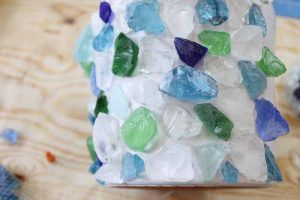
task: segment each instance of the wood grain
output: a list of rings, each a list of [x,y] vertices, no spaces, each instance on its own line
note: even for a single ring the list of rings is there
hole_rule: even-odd
[[[267,188],[257,189],[135,189],[100,188],[87,171],[90,164],[90,159],[85,147],[85,138],[91,133],[91,127],[86,118],[87,113],[86,108],[90,97],[89,88],[81,70],[74,61],[72,54],[76,38],[89,19],[90,13],[97,8],[98,1],[92,0],[83,1],[79,0],[0,0],[0,97],[0,130],[11,126],[21,132],[20,143],[16,146],[10,146],[0,140],[0,163],[13,172],[26,176],[26,180],[23,184],[20,193],[22,199],[39,200],[92,200],[96,199],[123,200],[139,200],[146,199],[152,200],[206,199],[213,200],[266,199],[300,199],[300,171],[291,165],[289,150],[294,149],[300,151],[300,144],[299,121],[287,112],[288,106],[284,104],[281,98],[278,99],[282,112],[286,114],[292,125],[291,135],[280,139],[278,143],[278,160],[285,179],[284,183]],[[300,21],[289,19],[279,18],[278,23],[277,48],[278,54],[289,66],[300,56]],[[44,151],[50,151],[57,156],[56,164],[50,164],[46,161]],[[278,89],[282,88],[279,83]]]

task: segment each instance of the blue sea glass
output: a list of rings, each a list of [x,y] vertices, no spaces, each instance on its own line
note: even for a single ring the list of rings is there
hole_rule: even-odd
[[[201,0],[197,3],[196,8],[196,10],[199,21],[204,24],[209,24],[215,26],[219,25],[223,23],[228,20],[229,14],[229,10],[225,1],[226,0]]]
[[[264,141],[272,141],[278,138],[278,137],[288,133],[289,131],[289,126],[287,122],[282,116],[278,110],[276,109],[272,103],[262,98],[263,99],[255,100],[255,107],[257,115],[256,118],[256,131],[258,136]]]
[[[128,26],[136,32],[144,30],[146,33],[151,34],[158,34],[164,32],[165,28],[163,23],[159,15],[159,4],[157,0],[141,0],[139,1],[134,1],[134,2],[127,5],[126,16]]]
[[[223,176],[224,180],[225,183],[230,184],[236,184],[238,183],[239,171],[234,165],[227,161],[224,163],[222,163],[221,168],[221,172]]]
[[[107,50],[112,47],[114,38],[114,30],[113,26],[109,25],[105,25],[98,35],[94,38],[93,42],[93,46],[95,50],[99,52],[103,52]]]
[[[262,95],[267,87],[267,79],[264,73],[256,66],[249,61],[241,61],[238,63],[243,79],[243,84],[247,90],[248,93],[251,99],[255,100],[256,99],[261,95]]]
[[[93,115],[92,114],[88,114],[88,119],[93,126],[96,120],[96,117]]]
[[[181,60],[186,64],[191,67],[194,67],[205,55],[208,51],[208,48],[205,47],[195,42],[185,39],[176,37],[174,42],[178,54]]]
[[[100,3],[99,10],[99,15],[101,19],[102,19],[104,23],[108,23],[110,20],[112,14],[112,10],[110,4],[107,2],[104,1]]]
[[[94,36],[90,25],[88,25],[78,39],[77,42],[76,46],[74,50],[74,56],[78,64],[80,64],[85,73],[87,77],[90,77],[91,70],[93,63],[93,42]]]
[[[249,25],[253,25],[258,26],[262,29],[264,38],[267,34],[267,26],[265,18],[259,5],[255,4],[253,4],[250,9],[249,14]]]
[[[91,174],[95,174],[98,170],[98,168],[99,170],[101,166],[102,168],[103,163],[98,159],[97,158],[91,166],[90,165],[89,171]]]
[[[269,146],[265,144],[264,146],[265,150],[265,156],[267,165],[268,173],[268,182],[279,182],[283,181],[281,173],[279,167],[278,167],[274,156]]]
[[[218,92],[218,88],[217,83],[213,78],[208,75],[193,68],[188,66],[180,66],[175,68],[169,72],[161,83],[160,88],[161,91],[169,95],[178,99],[179,100],[197,103],[211,100],[217,97]]]
[[[121,177],[126,183],[126,181],[130,181],[139,177],[141,173],[145,170],[144,162],[141,157],[140,158],[137,154],[125,153],[127,154],[123,155],[122,162]]]
[[[90,80],[90,84],[91,90],[94,96],[98,96],[100,94],[100,90],[97,85],[96,76],[96,66],[93,64],[91,72]]]

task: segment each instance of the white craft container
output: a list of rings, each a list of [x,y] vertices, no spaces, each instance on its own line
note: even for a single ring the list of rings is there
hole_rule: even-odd
[[[187,113],[194,117],[190,103],[180,102],[171,98],[163,96],[161,105],[155,92],[145,97],[142,101],[138,98],[145,93],[139,93],[144,89],[151,92],[153,83],[158,85],[165,73],[150,73],[144,70],[140,60],[138,65],[139,71],[133,78],[122,78],[114,76],[109,69],[103,69],[103,66],[111,66],[114,54],[114,47],[107,52],[101,53],[94,51],[94,59],[96,75],[97,85],[104,91],[109,101],[112,95],[111,90],[116,85],[120,84],[130,103],[130,110],[133,111],[141,106],[145,106],[154,112],[161,129],[154,143],[146,152],[136,152],[126,146],[116,128],[111,123],[118,123],[120,127],[126,119],[120,118],[113,113],[106,115],[100,114],[94,126],[93,135],[95,150],[100,160],[105,163],[95,174],[95,178],[100,182],[110,186],[144,186],[171,187],[175,186],[186,187],[225,186],[244,187],[253,186],[258,187],[268,185],[266,164],[264,158],[256,158],[253,154],[264,155],[263,142],[256,136],[255,128],[243,132],[249,133],[248,141],[240,131],[235,130],[230,140],[225,142],[201,133],[196,136],[184,138],[172,138],[164,126],[164,112],[169,105],[174,105],[186,109]],[[249,99],[238,77],[239,83],[229,87],[225,76],[217,77],[216,72],[206,68],[207,60],[220,59],[212,56],[207,56],[202,64],[203,69],[209,74],[216,77],[221,86],[217,100],[211,102],[231,118],[233,122],[239,124],[237,127],[241,128],[244,123],[254,123],[255,114],[253,101]],[[220,169],[218,169],[214,178],[205,181],[205,173],[198,164],[198,158],[193,147],[210,143],[223,144],[230,150],[224,160],[232,161],[240,172],[238,183],[233,185],[227,184],[222,180]],[[230,11],[230,17],[228,21],[217,27],[200,25],[195,12],[193,17],[194,23],[193,31],[186,38],[198,42],[197,34],[206,29],[230,32],[232,41],[247,23],[247,14],[253,2],[249,0],[226,0]],[[144,41],[148,36],[143,32],[135,33],[127,26],[125,18],[126,5],[134,0],[110,0],[109,2],[115,15],[113,23],[116,37],[122,31],[139,45],[141,54],[138,59],[141,60],[146,46]],[[136,179],[129,181],[125,181],[121,179],[122,157],[126,152],[136,154],[142,158],[145,164],[145,171]],[[154,159],[159,155],[164,148],[170,148],[187,148],[191,149],[191,154],[170,153],[171,157],[166,153],[163,161],[170,160],[181,162],[180,157],[187,160],[192,168],[175,171],[171,168],[163,168],[172,164],[162,164],[160,169]],[[275,14],[271,4],[262,4],[261,8],[266,19],[268,30],[267,36],[259,43],[252,42],[251,45],[266,46],[274,50],[276,22]],[[98,35],[104,24],[95,12],[91,18],[91,25],[94,35]],[[268,78],[268,87],[262,96],[274,103],[275,94],[273,78]],[[161,36],[154,36],[171,45],[175,36],[173,31],[166,24],[166,32]],[[171,0],[160,0],[160,15],[165,24],[168,16],[166,5]],[[237,67],[237,61],[242,59],[235,55],[231,55],[218,61],[227,63],[226,59],[233,63],[233,67]],[[195,5],[198,0],[175,0],[174,4],[181,1],[189,5]],[[181,63],[174,48],[174,68]],[[247,10],[239,20],[233,19],[239,11],[243,9]],[[116,131],[107,136],[103,135],[103,131],[108,127]],[[95,96],[89,106],[89,111],[93,114],[96,98]],[[192,176],[183,174],[189,170],[193,171]],[[103,152],[109,154],[107,159],[103,160]],[[253,118],[247,122],[249,112]],[[237,160],[239,148],[242,156]],[[111,140],[111,144],[102,144]],[[146,76],[148,81],[143,81]],[[235,93],[236,99],[232,97]]]

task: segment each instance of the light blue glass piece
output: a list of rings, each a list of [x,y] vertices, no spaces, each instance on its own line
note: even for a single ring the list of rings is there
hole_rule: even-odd
[[[76,46],[74,50],[74,56],[78,64],[80,64],[84,71],[87,76],[90,77],[91,68],[93,61],[93,42],[94,36],[90,25],[88,25],[78,38]]]
[[[88,119],[93,126],[96,120],[96,117],[93,115],[92,114],[88,114]]]
[[[142,173],[145,169],[144,162],[138,155],[129,153],[125,153],[127,154],[123,155],[122,162],[121,177],[125,182],[133,180],[139,177],[141,172]]]
[[[264,73],[256,66],[249,61],[241,61],[238,63],[243,79],[243,84],[247,90],[248,93],[251,99],[255,100],[256,99],[261,95],[262,95],[267,87],[267,79]]]
[[[253,4],[250,9],[249,14],[249,25],[253,25],[261,27],[263,31],[263,36],[265,37],[267,33],[267,26],[265,18],[259,5],[255,4]]]
[[[205,102],[213,99],[217,97],[218,92],[218,88],[217,83],[213,78],[208,75],[193,68],[188,66],[179,66],[170,71],[166,76],[162,82],[160,86],[160,90],[165,93],[180,100],[185,101],[196,103]]]
[[[129,108],[129,101],[120,85],[114,85],[112,88],[110,97],[109,102],[109,111],[113,113],[119,117],[119,118],[124,119],[128,116]]]
[[[269,146],[265,144],[264,146],[265,148],[265,156],[267,165],[268,173],[268,178],[267,182],[281,182],[283,181],[281,173],[279,167],[278,167],[274,156]]]
[[[99,96],[100,92],[100,90],[97,85],[96,76],[96,67],[93,63],[93,65],[91,70],[90,83],[91,90],[94,96]]]
[[[105,186],[107,184],[105,182],[100,180],[96,180],[100,186]]]
[[[229,151],[228,147],[222,144],[205,144],[207,145],[203,145],[196,147],[195,147],[198,164],[201,170],[202,178],[203,176],[204,181],[210,181],[215,177],[216,173],[220,167],[221,164],[223,160],[227,155]]]
[[[98,159],[97,158],[91,166],[90,165],[89,171],[91,174],[95,174],[98,170],[99,169],[102,167],[103,163]]]
[[[0,136],[6,141],[11,144],[16,144],[19,136],[19,133],[16,131],[12,129],[5,129],[5,130],[1,132]]]
[[[158,34],[164,32],[165,28],[163,23],[159,15],[159,4],[157,0],[141,0],[139,1],[134,1],[134,2],[127,5],[126,16],[128,26],[136,32],[144,30],[146,33],[151,34]]]
[[[114,38],[114,30],[113,26],[109,25],[105,25],[98,35],[94,38],[93,42],[93,46],[95,50],[99,52],[103,52],[107,50],[112,47]]]
[[[229,15],[229,11],[226,3],[225,0],[201,0],[197,3],[196,7],[196,11],[198,16],[199,21],[204,24],[209,24],[215,26],[219,25],[223,23],[228,20]]]
[[[221,172],[223,176],[224,180],[225,183],[230,184],[237,184],[238,182],[239,170],[233,165],[229,162],[228,161],[224,163],[222,163],[221,168]]]

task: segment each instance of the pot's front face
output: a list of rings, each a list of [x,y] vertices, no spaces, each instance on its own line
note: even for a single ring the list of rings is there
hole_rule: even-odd
[[[286,67],[271,53],[274,46],[275,26],[275,17],[272,5],[245,0],[113,0],[100,3],[100,11],[92,15],[91,25],[84,34],[78,46],[78,53],[85,46],[85,53],[90,51],[91,56],[79,57],[80,63],[87,63],[93,66],[91,72],[91,85],[95,96],[89,110],[94,122],[93,135],[93,145],[89,145],[92,155],[98,154],[93,168],[96,179],[103,184],[123,186],[259,186],[282,180],[269,146],[271,141],[288,132],[288,128],[286,122],[274,106],[274,80],[267,77],[281,75]],[[274,70],[273,61],[277,63]]]

